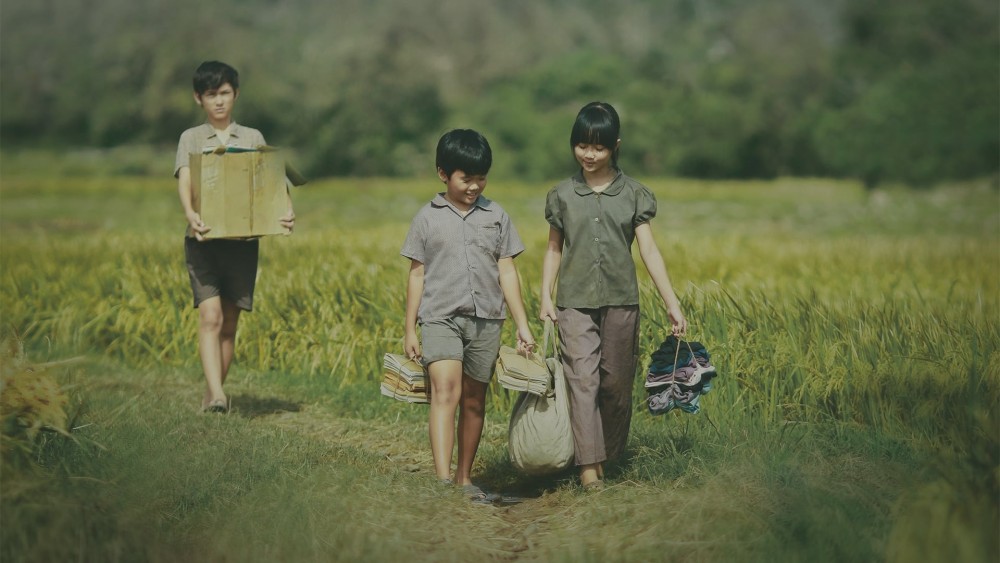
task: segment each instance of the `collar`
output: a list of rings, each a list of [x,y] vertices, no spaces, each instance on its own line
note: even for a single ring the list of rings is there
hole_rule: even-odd
[[[587,185],[581,169],[572,178],[574,190],[578,195],[583,196],[593,195],[598,193]],[[600,192],[601,195],[614,196],[619,194],[625,186],[624,175],[619,168],[616,175],[613,179],[608,187],[604,191]]]
[[[458,212],[458,209],[444,197],[444,192],[440,192],[431,200],[431,205],[435,207],[449,207]],[[486,211],[491,211],[490,207],[493,202],[480,194],[477,198],[472,207],[477,207]]]
[[[207,121],[202,124],[202,128],[205,138],[211,138],[217,136],[215,128]],[[235,121],[231,121],[227,128],[229,132],[230,137],[239,138],[241,126],[238,125]]]

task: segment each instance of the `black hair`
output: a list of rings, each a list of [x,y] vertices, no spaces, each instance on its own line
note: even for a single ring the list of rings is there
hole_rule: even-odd
[[[239,75],[235,68],[225,63],[218,61],[204,61],[196,70],[193,77],[193,89],[196,94],[201,95],[208,91],[217,89],[226,83],[229,83],[235,91],[239,89]]]
[[[489,143],[483,135],[471,129],[455,129],[444,134],[439,140],[436,151],[436,167],[442,169],[449,178],[455,170],[460,170],[470,175],[487,175],[492,163],[492,153]]]
[[[612,164],[617,170],[618,150],[617,145],[620,138],[620,118],[615,109],[609,103],[596,101],[587,104],[578,113],[571,132],[570,141],[571,149],[579,144],[598,144],[612,150]]]

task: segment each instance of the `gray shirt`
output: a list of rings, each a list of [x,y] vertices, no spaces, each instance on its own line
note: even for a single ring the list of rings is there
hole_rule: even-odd
[[[467,315],[487,319],[505,319],[506,308],[499,280],[498,260],[520,254],[525,248],[508,215],[498,204],[480,195],[465,217],[440,193],[417,213],[412,222],[401,251],[401,255],[424,264],[424,286],[418,313],[419,322],[449,318],[458,315]]]
[[[656,197],[643,185],[620,172],[603,192],[596,192],[588,186],[580,173],[556,185],[546,196],[545,218],[551,226],[563,234],[563,247],[557,287],[556,305],[560,307],[579,308],[593,308],[638,304],[638,288],[635,265],[631,252],[637,226],[652,219],[656,213]]]

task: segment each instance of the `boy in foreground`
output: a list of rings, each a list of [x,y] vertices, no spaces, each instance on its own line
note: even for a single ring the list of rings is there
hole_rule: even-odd
[[[492,159],[490,145],[480,133],[463,128],[447,132],[439,141],[436,153],[437,174],[447,188],[419,211],[412,222],[400,254],[411,260],[407,289],[404,352],[408,358],[419,359],[427,369],[431,383],[429,435],[437,478],[444,484],[457,484],[474,503],[490,503],[486,493],[471,482],[471,471],[483,429],[486,390],[498,356],[503,322],[508,308],[517,328],[517,349],[526,353],[534,345],[521,295],[518,276],[513,259],[525,249],[508,215],[499,205],[483,196]],[[455,407],[459,409],[457,436],[458,459],[454,482],[451,476],[451,461],[455,438]],[[416,336],[419,322],[422,342]]]
[[[193,78],[194,100],[206,113],[206,123],[183,132],[178,143],[174,174],[177,179],[180,201],[188,223],[185,238],[185,255],[195,306],[199,311],[199,352],[206,382],[206,387],[201,406],[202,411],[226,413],[231,405],[223,387],[234,353],[237,324],[242,310],[251,311],[257,271],[259,241],[255,239],[225,239],[205,240],[204,235],[211,230],[193,208],[189,155],[222,146],[252,149],[266,144],[263,135],[255,129],[239,125],[232,120],[232,112],[239,93],[239,76],[234,68],[222,62],[208,61],[198,66]],[[294,226],[294,215],[289,202],[289,211],[280,223],[291,232]]]

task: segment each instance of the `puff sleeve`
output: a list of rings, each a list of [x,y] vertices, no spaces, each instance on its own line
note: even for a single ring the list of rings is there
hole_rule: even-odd
[[[561,203],[557,193],[557,189],[553,188],[547,195],[545,209],[545,217],[550,226],[561,232],[564,230],[563,224]]]
[[[634,219],[633,220],[633,228],[649,221],[656,215],[657,207],[656,197],[644,186],[638,186],[635,193],[636,202]]]

